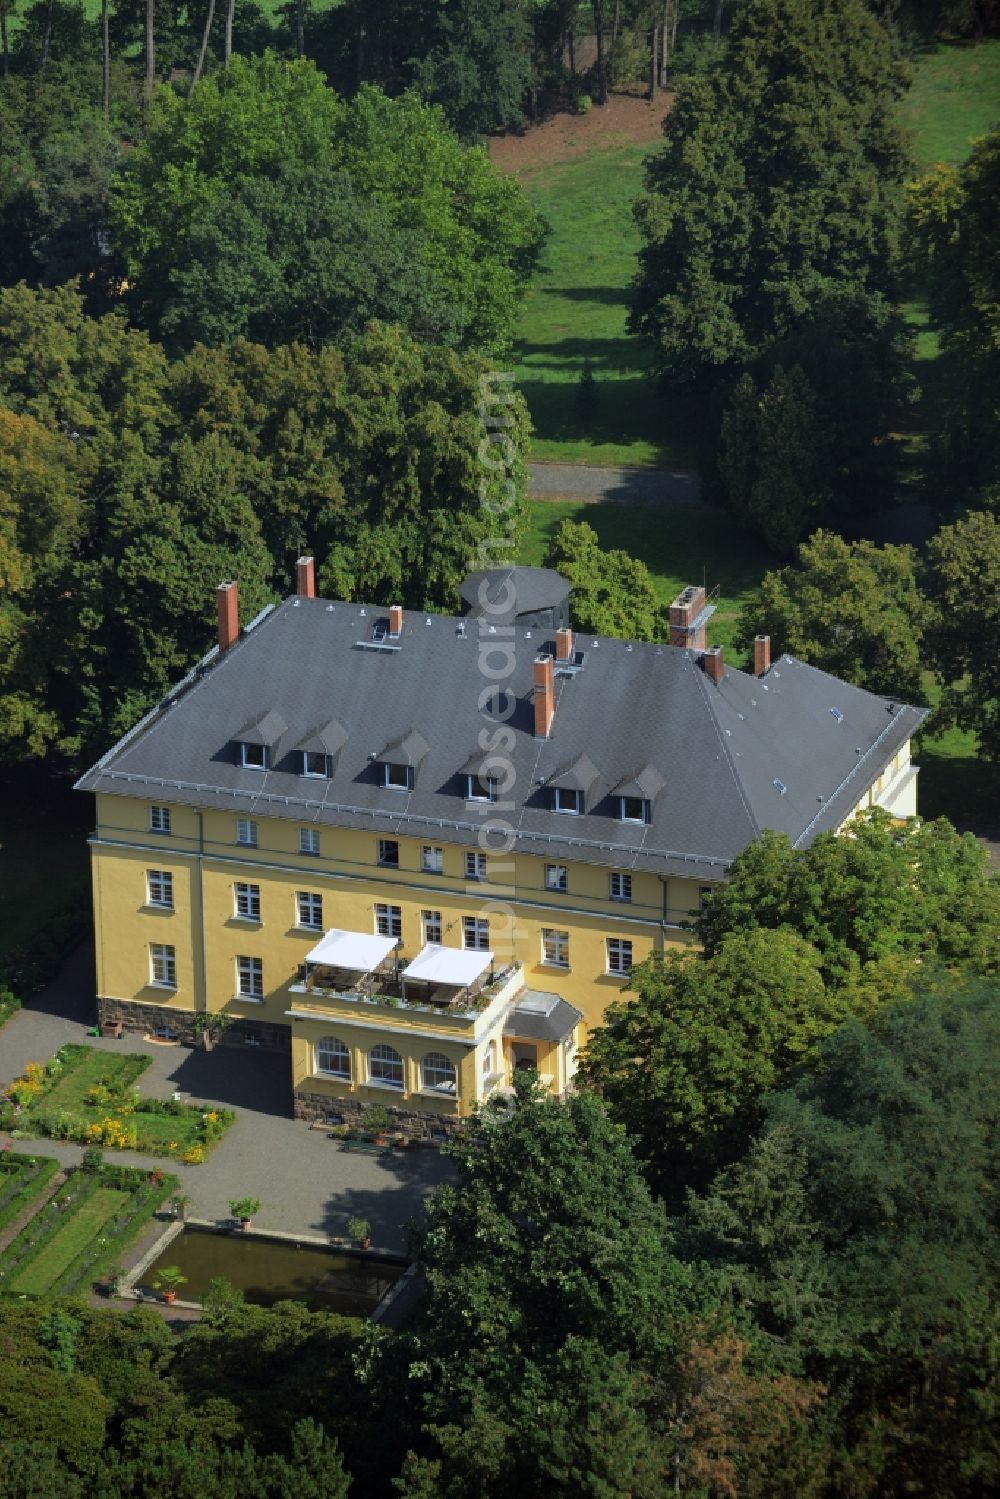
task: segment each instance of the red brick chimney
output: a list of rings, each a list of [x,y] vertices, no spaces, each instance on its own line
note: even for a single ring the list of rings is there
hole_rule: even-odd
[[[548,655],[535,657],[533,671],[534,731],[536,738],[548,738],[554,716],[554,673],[553,658]]]
[[[403,628],[403,608],[397,604],[389,607],[389,621],[388,632],[390,636],[397,637],[401,636]]]
[[[695,650],[704,650],[706,646],[706,620],[692,630],[693,622],[706,603],[706,591],[704,587],[692,585],[684,589],[670,605],[669,616],[669,643],[673,646]]]
[[[721,682],[725,674],[724,651],[722,645],[712,648],[707,648],[701,658],[702,667],[708,676],[717,684]]]
[[[303,556],[298,559],[296,565],[296,595],[303,597],[315,598],[316,594],[314,557],[310,556]]]
[[[219,585],[217,592],[218,647],[221,654],[235,643],[239,635],[238,587],[236,582],[229,581]]]
[[[758,677],[764,675],[770,667],[771,662],[770,649],[770,636],[759,633],[754,639],[753,673]]]
[[[573,660],[574,650],[574,632],[568,628],[559,628],[556,633],[556,659],[561,662],[567,662]]]

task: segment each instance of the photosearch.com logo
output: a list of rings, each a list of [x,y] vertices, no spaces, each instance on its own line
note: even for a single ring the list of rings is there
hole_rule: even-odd
[[[516,670],[517,585],[511,561],[516,543],[512,522],[518,496],[514,475],[518,454],[510,433],[516,399],[511,373],[492,369],[481,375],[479,409],[483,432],[478,452],[483,471],[479,491],[481,509],[493,521],[477,549],[476,570],[494,572],[480,581],[478,592],[478,668],[482,681],[478,697],[479,712],[484,721],[478,735],[478,756],[469,766],[467,812],[483,819],[478,835],[479,855],[468,865],[467,895],[483,894],[477,877],[488,859],[489,897],[481,902],[476,933],[488,934],[488,946],[505,964],[514,962],[516,938],[524,934],[515,926],[513,850],[517,834],[510,816],[515,810],[516,771],[513,759],[516,736],[510,722],[517,710],[517,695],[508,685]]]

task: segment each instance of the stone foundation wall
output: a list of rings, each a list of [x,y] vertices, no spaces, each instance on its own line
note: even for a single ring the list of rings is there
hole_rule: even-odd
[[[364,1117],[372,1103],[349,1098],[341,1099],[319,1094],[296,1090],[294,1094],[294,1115],[296,1119],[312,1122],[322,1122],[333,1116],[352,1128],[363,1128]],[[462,1122],[456,1116],[413,1111],[386,1105],[390,1117],[389,1134],[401,1133],[415,1140],[431,1141],[438,1137],[454,1133]]]
[[[121,1022],[125,1035],[145,1036],[164,1026],[174,1032],[181,1043],[191,1046],[200,1045],[193,1028],[195,1012],[139,1002],[97,997],[97,1023]],[[289,1056],[291,1048],[291,1027],[270,1022],[238,1019],[214,1042],[215,1046],[245,1047],[254,1043],[260,1050],[276,1051]]]

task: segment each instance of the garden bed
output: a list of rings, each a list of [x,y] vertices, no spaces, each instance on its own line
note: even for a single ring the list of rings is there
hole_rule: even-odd
[[[10,1090],[8,1100],[0,1109],[0,1126],[8,1129],[14,1137],[42,1137],[165,1156],[193,1165],[202,1163],[208,1150],[219,1141],[236,1117],[230,1110],[211,1110],[173,1100],[140,1098],[135,1082],[150,1065],[150,1058],[139,1054],[116,1054],[82,1045],[67,1045],[45,1064],[31,1063]]]
[[[179,1185],[175,1177],[95,1162],[93,1169],[76,1168],[41,1211],[33,1217],[0,1258],[0,1295],[66,1295],[89,1288],[97,1277],[110,1268],[138,1232]]]
[[[40,1196],[51,1179],[59,1169],[59,1163],[50,1157],[19,1154],[4,1150],[0,1155],[0,1231],[12,1223],[34,1198]]]

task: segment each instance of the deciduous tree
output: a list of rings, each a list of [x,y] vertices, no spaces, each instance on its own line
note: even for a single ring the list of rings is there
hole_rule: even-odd
[[[559,571],[572,584],[571,605],[573,623],[580,630],[634,640],[658,640],[665,636],[664,610],[657,600],[654,584],[646,564],[620,549],[602,549],[597,533],[586,523],[561,521],[545,554],[544,565]]]
[[[766,574],[742,610],[736,643],[740,649],[749,650],[757,633],[770,635],[774,655],[787,653],[868,690],[919,705],[926,700],[921,676],[927,665],[924,642],[929,610],[917,582],[917,557],[910,547],[846,541],[834,533],[819,531],[800,546],[795,564]]]

